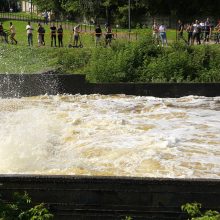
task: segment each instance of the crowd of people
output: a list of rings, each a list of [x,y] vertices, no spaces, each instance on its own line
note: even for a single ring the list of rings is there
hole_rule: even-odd
[[[209,18],[208,18],[203,22],[203,21],[200,22],[197,20],[194,21],[196,22],[185,24],[180,20],[178,20],[177,37],[178,40],[182,40],[189,45],[194,45],[195,43],[198,45],[202,43],[209,43],[212,39],[215,44],[219,44],[220,42],[220,20],[219,20],[217,25],[216,26],[212,25]],[[152,27],[153,37],[154,41],[159,45],[161,41],[162,46],[167,45],[167,41],[166,28],[164,24],[158,25],[155,20]],[[187,34],[187,40],[184,36],[184,32],[188,33]]]
[[[14,25],[13,26],[12,22],[10,22],[9,33],[10,31],[10,39],[12,44],[16,44],[18,43],[16,39],[15,40],[16,31]],[[8,33],[4,30],[3,25],[4,24],[0,23],[0,38],[2,38],[7,44],[8,42]]]
[[[51,38],[50,46],[53,47],[62,47],[64,46],[63,39],[64,32],[63,28],[61,24],[57,27],[54,23],[49,27],[50,31],[50,40]],[[111,46],[111,43],[114,36],[110,25],[106,25],[104,34],[103,35],[101,27],[102,26],[98,25],[95,28],[94,32],[95,40],[95,44],[96,46],[101,45],[102,41],[102,35],[106,36],[105,37],[105,46]],[[19,42],[15,39],[16,31],[15,26],[10,21],[10,26],[8,30],[5,30],[2,23],[0,23],[0,37],[5,43],[9,43],[9,41],[8,37],[10,37],[10,40],[11,44],[16,44]],[[81,30],[80,29],[80,25],[76,25],[73,29],[71,34],[71,38],[69,43],[68,46],[71,47],[83,47],[80,37]],[[43,25],[44,24],[38,23],[37,30],[37,36],[38,46],[45,46],[45,37],[46,31]],[[33,35],[34,29],[30,22],[27,23],[26,28],[28,46],[33,46]],[[58,46],[57,43],[57,39],[58,41]]]
[[[177,34],[177,40],[183,40],[186,44],[191,45],[204,43],[208,43],[212,40],[214,43],[219,44],[220,42],[220,20],[216,26],[213,26],[208,17],[204,22],[200,22],[196,19],[194,23],[187,24],[183,24],[181,20],[178,21]],[[95,42],[95,46],[101,45],[103,41],[103,34],[104,36],[104,46],[111,46],[112,39],[114,39],[114,35],[110,25],[106,24],[105,27],[105,33],[103,33],[100,25],[96,25],[94,32]],[[167,35],[167,31],[166,27],[163,23],[159,25],[155,20],[152,27],[153,37],[154,41],[157,45],[168,46]],[[64,47],[63,39],[64,31],[62,25],[57,26],[54,23],[49,27],[50,31],[50,47]],[[9,29],[5,30],[2,23],[0,23],[0,37],[8,44],[10,39],[11,44],[17,44],[18,42],[15,37],[16,35],[16,31],[15,27],[12,22],[10,22]],[[81,34],[80,25],[76,25],[73,29],[71,35],[71,39],[68,45],[70,47],[83,47],[80,36]],[[45,37],[46,31],[43,24],[39,23],[36,30],[37,34],[38,46],[45,46]],[[29,21],[26,27],[27,37],[27,41],[29,46],[33,46],[33,34],[34,28]],[[185,31],[188,34],[184,34]],[[58,45],[56,44],[58,40]]]

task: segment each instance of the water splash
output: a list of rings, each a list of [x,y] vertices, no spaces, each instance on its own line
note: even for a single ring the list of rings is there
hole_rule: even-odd
[[[0,99],[0,173],[52,174],[61,174],[125,176],[193,178],[220,178],[220,137],[219,133],[220,127],[220,97],[210,98],[189,96],[178,99],[163,99],[151,97],[120,96],[82,95],[46,96],[16,99]]]

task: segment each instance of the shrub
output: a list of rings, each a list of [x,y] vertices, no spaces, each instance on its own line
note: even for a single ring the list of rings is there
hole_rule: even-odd
[[[62,73],[66,73],[66,72],[70,73],[74,73],[80,69],[85,67],[87,65],[88,61],[90,58],[90,51],[84,50],[79,50],[81,49],[76,50],[72,49],[66,49],[65,51],[63,50],[58,54],[58,58],[57,63],[58,67],[57,69]],[[71,50],[73,51],[70,51]]]
[[[181,206],[182,211],[185,211],[190,216],[191,220],[220,220],[220,214],[219,212],[210,210],[202,212],[201,210],[202,206],[200,203],[193,202],[195,203],[186,203],[186,204]]]
[[[16,193],[13,194],[13,198],[11,203],[7,203],[0,199],[0,219],[3,220],[49,220],[53,219],[53,215],[46,209],[44,204],[42,203],[33,207],[32,206],[31,198],[29,196],[26,192],[24,194]]]
[[[96,48],[92,54],[91,59],[87,68],[86,69],[87,77],[90,81],[95,82],[135,82],[140,80],[141,67],[142,67],[145,57],[157,57],[161,53],[161,49],[152,44],[151,38],[147,37],[143,40],[139,41],[141,42],[123,44],[117,44],[116,48],[113,44],[112,48]]]
[[[96,48],[92,54],[91,59],[85,71],[88,75],[87,76],[88,80],[95,82],[220,82],[220,51],[217,47],[209,46],[194,46],[190,47],[182,43],[175,43],[171,44],[171,47],[163,48],[154,44],[150,35],[148,34],[139,41],[134,43],[113,44],[112,48]]]

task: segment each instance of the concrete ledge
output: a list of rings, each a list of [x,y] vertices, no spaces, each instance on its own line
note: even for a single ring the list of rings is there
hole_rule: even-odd
[[[87,89],[88,87],[88,93],[91,94],[97,93],[102,94],[124,94],[128,95],[147,96],[151,96],[165,98],[167,97],[174,98],[191,95],[200,96],[214,97],[220,95],[220,83],[111,83],[107,84],[88,84]]]
[[[160,220],[167,219],[186,219],[184,214],[180,211],[180,206],[185,203],[197,201],[203,204],[205,208],[210,209],[220,210],[220,180],[192,179],[168,179],[146,178],[107,177],[68,176],[59,176],[7,175],[0,175],[0,193],[8,200],[10,200],[10,195],[12,191],[22,192],[27,191],[31,196],[35,202],[46,202],[56,216],[56,220],[82,219],[86,220],[107,219],[113,220],[120,219],[125,216],[132,216],[136,219],[156,219]]]
[[[62,94],[102,94],[106,95],[111,94],[120,94],[133,95],[144,96],[167,97],[173,98],[191,95],[203,96],[212,97],[216,96],[220,96],[220,83],[107,83],[101,84],[87,83],[84,75],[76,75],[42,74],[28,74],[24,75],[12,74],[0,74],[0,97],[13,97],[34,96],[47,94],[51,95]]]

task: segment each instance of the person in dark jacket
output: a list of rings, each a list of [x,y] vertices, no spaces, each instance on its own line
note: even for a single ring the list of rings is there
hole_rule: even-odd
[[[58,43],[59,47],[63,47],[63,30],[62,25],[60,25],[57,31],[58,37]]]
[[[57,29],[54,23],[53,24],[50,28],[51,32],[51,47],[53,47],[53,43],[56,48],[56,35]]]

